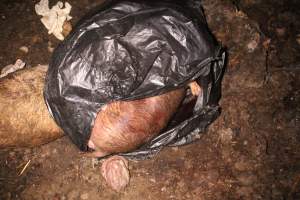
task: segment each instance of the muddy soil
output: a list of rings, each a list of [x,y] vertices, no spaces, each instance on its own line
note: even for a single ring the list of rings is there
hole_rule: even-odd
[[[124,192],[116,193],[107,187],[100,173],[100,163],[93,159],[83,157],[66,136],[56,141],[39,147],[28,149],[5,149],[0,151],[0,199],[125,199],[167,199],[232,200],[237,199],[286,200],[295,200],[300,199],[300,83],[299,69],[300,29],[299,3],[295,1],[280,1],[286,4],[256,0],[238,1],[204,0],[203,4],[209,25],[218,40],[227,48],[228,56],[227,69],[223,81],[221,105],[223,113],[209,128],[199,141],[182,147],[166,148],[152,159],[143,161],[130,161],[131,182]],[[60,42],[46,32],[34,10],[34,5],[37,1],[26,0],[0,1],[1,34],[0,41],[0,67],[12,63],[18,58],[23,59],[29,67],[38,64],[48,64],[51,54],[50,50]],[[72,24],[102,1],[82,0],[78,1],[70,1],[72,7]],[[18,49],[24,45],[30,50],[26,53]]]

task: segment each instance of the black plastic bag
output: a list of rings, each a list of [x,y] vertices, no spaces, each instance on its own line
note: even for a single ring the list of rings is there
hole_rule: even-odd
[[[133,152],[121,154],[133,158],[146,158],[156,153],[163,147],[169,145],[182,145],[194,141],[197,137],[219,114],[220,83],[224,64],[225,55],[208,28],[198,0],[182,1],[112,0],[106,2],[98,10],[91,13],[82,19],[72,32],[54,51],[47,74],[44,95],[47,106],[55,121],[82,151],[87,151],[87,145],[96,116],[101,107],[112,100],[121,100],[126,101],[158,95],[184,86],[190,82],[197,81],[201,86],[204,92],[199,96],[192,115],[185,120],[166,129],[150,142]]]

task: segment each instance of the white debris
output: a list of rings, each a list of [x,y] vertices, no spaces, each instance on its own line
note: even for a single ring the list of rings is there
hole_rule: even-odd
[[[49,8],[49,4],[48,0],[41,0],[40,2],[35,5],[35,10],[37,14],[42,16],[41,21],[48,30],[48,34],[53,34],[57,39],[61,40],[65,39],[62,33],[63,29],[63,25],[65,21],[68,21],[73,18],[69,15],[69,14],[71,10],[72,6],[67,2],[64,4],[60,1],[50,9]]]
[[[256,33],[252,36],[252,39],[247,45],[248,52],[251,53],[257,48],[259,44],[261,39],[260,34]]]
[[[28,53],[29,50],[28,47],[24,46],[22,46],[18,49],[21,51],[25,53]]]
[[[9,74],[21,69],[25,67],[25,61],[24,63],[21,59],[17,59],[15,63],[16,64],[11,64],[4,67],[1,71],[0,78],[2,78],[8,75]]]
[[[258,44],[259,43],[255,40],[253,40],[247,44],[248,51],[251,53],[252,52],[257,48]]]

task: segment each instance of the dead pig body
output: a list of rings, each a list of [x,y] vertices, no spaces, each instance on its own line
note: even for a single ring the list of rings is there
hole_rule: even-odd
[[[29,68],[16,72],[0,79],[0,148],[15,147],[32,147],[52,141],[62,136],[63,132],[56,124],[48,112],[43,96],[44,81],[47,69],[47,66],[36,66],[38,67]],[[140,145],[157,135],[166,125],[171,117],[177,109],[185,94],[185,89],[178,89],[161,95],[133,101],[120,101],[108,104],[98,113],[89,143],[91,148],[95,148],[96,152],[103,154],[108,154],[133,150]]]
[[[95,124],[91,134],[89,146],[95,149],[91,156],[102,156],[113,153],[124,152],[130,151],[145,143],[160,133],[162,129],[166,126],[172,116],[177,110],[183,98],[185,97],[186,89],[182,88],[165,93],[161,95],[133,101],[119,101],[108,104],[98,114],[95,120]],[[0,79],[0,144],[0,148],[15,147],[32,147],[52,141],[63,135],[63,131],[59,128],[51,117],[46,107],[43,96],[44,80],[47,69],[46,65],[27,69],[11,74],[4,78]],[[119,156],[117,157],[112,157],[104,161],[101,172],[106,181],[113,189],[118,191],[124,188],[128,184],[129,180],[128,161]],[[190,87],[193,94],[193,89],[198,87]]]

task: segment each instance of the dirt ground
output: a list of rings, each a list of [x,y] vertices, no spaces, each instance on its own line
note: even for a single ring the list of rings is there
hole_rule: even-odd
[[[300,1],[248,0],[225,1],[219,0],[204,0],[203,4],[209,26],[216,37],[227,49],[228,55],[227,69],[223,80],[221,105],[223,113],[209,128],[199,141],[189,145],[177,148],[166,148],[152,159],[143,161],[130,161],[131,182],[124,192],[116,193],[107,187],[100,173],[100,163],[93,159],[83,157],[66,136],[46,145],[30,149],[8,149],[0,150],[0,199],[93,199],[174,199],[225,200],[245,199],[254,200],[300,200],[300,34]],[[1,0],[0,5],[0,67],[12,63],[19,57],[30,66],[48,63],[51,55],[48,49],[56,46],[60,42],[51,35],[48,35],[34,11],[34,4],[38,1],[26,0]],[[94,0],[69,1],[73,7],[71,12],[73,25],[89,10],[102,2]],[[18,49],[22,46],[28,47],[28,54]],[[52,5],[57,1],[50,1]]]

